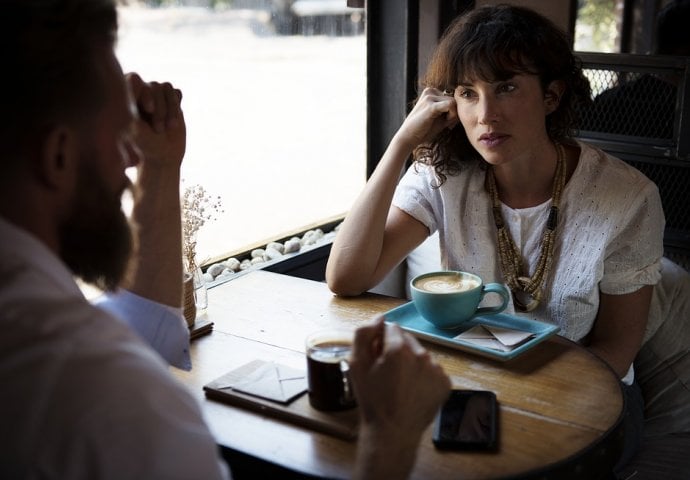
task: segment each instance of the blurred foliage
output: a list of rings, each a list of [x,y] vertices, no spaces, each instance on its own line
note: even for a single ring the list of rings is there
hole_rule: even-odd
[[[608,52],[612,52],[617,48],[616,39],[618,32],[617,3],[621,0],[579,0],[578,5],[577,21],[578,25],[577,29],[580,25],[585,26],[588,33],[591,32],[591,36],[587,39],[586,44],[590,46],[589,50]],[[578,31],[578,36],[581,35]]]

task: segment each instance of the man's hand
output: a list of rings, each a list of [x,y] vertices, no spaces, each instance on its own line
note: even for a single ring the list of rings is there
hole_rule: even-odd
[[[357,330],[353,347],[353,356],[350,366],[350,373],[360,411],[360,439],[355,478],[405,478],[413,467],[417,448],[421,435],[428,426],[441,405],[448,397],[451,386],[449,378],[414,337],[404,332],[396,325],[386,325],[381,317],[375,323]]]
[[[173,87],[170,83],[144,82],[138,74],[130,73],[125,76],[137,118],[135,133],[135,142],[141,151],[144,163],[154,166],[179,168],[186,149],[186,126],[184,117],[181,107],[182,94],[180,90]]]

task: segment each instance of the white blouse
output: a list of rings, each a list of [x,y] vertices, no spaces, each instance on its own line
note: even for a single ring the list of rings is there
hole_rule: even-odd
[[[634,292],[643,286],[656,284],[660,278],[660,260],[663,254],[663,232],[665,222],[657,186],[640,172],[622,161],[586,144],[578,142],[581,152],[578,165],[562,194],[551,273],[547,279],[542,303],[532,312],[519,314],[524,317],[557,324],[561,335],[575,341],[581,340],[592,328],[599,307],[599,292],[610,294],[624,294]],[[392,203],[426,225],[431,234],[438,230],[443,268],[473,272],[488,282],[504,282],[498,257],[495,227],[489,194],[484,187],[485,172],[478,162],[472,162],[458,175],[448,177],[440,188],[433,188],[438,184],[433,169],[425,165],[413,165],[400,181]],[[539,206],[516,210],[502,205],[503,215],[530,275],[534,270],[540,251],[540,243],[551,204],[550,200]],[[511,304],[507,313],[515,313]]]

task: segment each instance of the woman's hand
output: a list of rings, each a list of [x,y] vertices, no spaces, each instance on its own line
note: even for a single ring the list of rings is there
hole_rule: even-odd
[[[419,145],[431,141],[443,130],[452,128],[459,123],[456,101],[452,95],[445,94],[438,89],[426,87],[417,102],[396,134],[397,139],[414,149]]]

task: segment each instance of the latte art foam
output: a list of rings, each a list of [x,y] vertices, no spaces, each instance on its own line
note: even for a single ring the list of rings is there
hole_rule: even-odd
[[[419,280],[415,283],[416,287],[423,290],[434,293],[444,293],[459,292],[471,290],[479,286],[479,283],[473,279],[456,276],[441,276],[435,277],[426,277]]]

